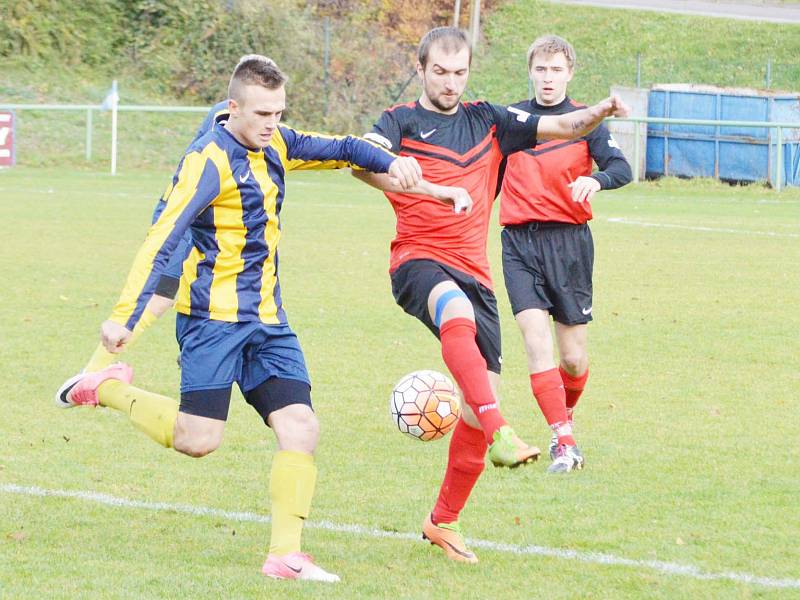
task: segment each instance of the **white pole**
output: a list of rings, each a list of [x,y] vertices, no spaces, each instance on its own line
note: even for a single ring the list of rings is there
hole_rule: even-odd
[[[111,105],[112,115],[111,160],[111,174],[112,176],[116,174],[117,151],[117,122],[119,98],[117,91],[117,80],[113,80],[112,85],[112,92]]]
[[[476,50],[478,44],[480,31],[480,20],[481,0],[472,0],[470,24],[470,38],[473,50]]]

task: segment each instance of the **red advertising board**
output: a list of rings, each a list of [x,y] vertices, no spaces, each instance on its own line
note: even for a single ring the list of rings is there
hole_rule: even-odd
[[[11,111],[4,111],[0,110],[0,167],[4,167],[13,166],[15,162],[14,133],[14,113]]]

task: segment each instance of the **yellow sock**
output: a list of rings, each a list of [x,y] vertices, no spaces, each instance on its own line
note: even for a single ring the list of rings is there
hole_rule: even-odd
[[[84,370],[87,372],[95,372],[103,370],[117,360],[119,355],[108,352],[103,344],[99,343]]]
[[[140,389],[118,380],[110,379],[101,384],[98,389],[98,400],[101,406],[115,409],[125,413],[134,425],[156,442],[167,448],[171,448],[173,444],[173,432],[178,413],[179,403],[174,399]]]
[[[304,519],[308,516],[315,486],[317,470],[312,455],[296,451],[278,451],[273,458],[270,480],[270,493],[272,505],[271,516],[272,527],[269,553],[279,555],[300,551],[301,536]]]
[[[84,370],[87,372],[96,372],[104,369],[113,363],[119,360],[120,353],[109,353],[101,342],[95,350]],[[144,330],[150,327],[159,317],[146,308],[134,329],[131,337],[124,349],[130,348],[135,341],[140,337]]]

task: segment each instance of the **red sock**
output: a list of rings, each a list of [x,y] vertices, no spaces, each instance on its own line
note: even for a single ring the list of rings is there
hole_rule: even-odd
[[[563,382],[566,394],[566,404],[568,415],[570,419],[573,411],[585,387],[586,382],[588,378],[589,372],[588,368],[582,375],[577,376],[573,376],[563,369],[563,367],[559,366],[559,372]]]
[[[473,488],[484,468],[487,445],[482,431],[471,427],[465,423],[463,419],[459,419],[451,438],[447,468],[437,501],[430,518],[434,524],[443,523],[451,523],[458,520],[459,513],[463,508]]]
[[[546,371],[531,374],[530,379],[532,391],[548,424],[558,436],[559,444],[572,445],[576,444],[573,437],[567,414],[564,385],[557,369],[553,368]]]
[[[476,325],[472,320],[465,318],[455,318],[447,321],[440,327],[440,338],[442,346],[442,354],[444,361],[464,395],[466,402],[473,411],[481,426],[487,443],[492,444],[494,432],[507,423],[499,412],[498,406],[493,394],[487,373],[487,364],[476,343]]]

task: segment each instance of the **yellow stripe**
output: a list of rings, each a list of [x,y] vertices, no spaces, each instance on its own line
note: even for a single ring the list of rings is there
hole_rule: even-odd
[[[193,247],[189,255],[183,264],[181,281],[176,302],[176,311],[185,314],[191,314],[190,304],[191,300],[190,294],[191,286],[197,279],[197,266],[206,256],[195,247]]]
[[[225,186],[213,207],[214,214],[215,238],[219,251],[213,270],[213,276],[210,290],[209,309],[209,317],[216,320],[235,321],[238,309],[237,274],[243,270],[244,263],[242,252],[246,241],[244,233],[243,210],[241,195],[236,185],[227,154],[221,150],[211,156],[220,173],[220,180]],[[225,310],[218,310],[221,306]]]
[[[171,193],[173,188],[173,181],[174,180],[170,179],[161,197],[162,199],[166,200]]]
[[[137,302],[152,271],[154,258],[174,228],[177,219],[197,193],[197,187],[205,167],[209,149],[216,146],[211,144],[200,153],[193,152],[186,155],[178,175],[178,180],[167,198],[167,206],[156,223],[151,226],[144,242],[137,253],[118,302],[112,311],[111,320],[125,325],[135,310]]]
[[[281,234],[277,214],[276,216],[278,188],[269,175],[266,162],[262,153],[249,153],[249,159],[252,173],[261,188],[264,195],[264,209],[268,217],[264,235],[266,243],[269,249],[269,254],[262,266],[261,299],[259,306],[259,317],[262,322],[270,324],[278,324],[277,309],[273,294],[277,279],[275,264],[275,255]],[[283,144],[283,153],[281,160],[285,158],[285,144]]]

